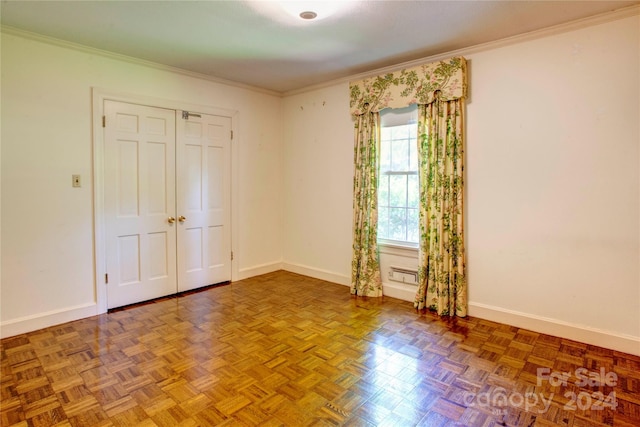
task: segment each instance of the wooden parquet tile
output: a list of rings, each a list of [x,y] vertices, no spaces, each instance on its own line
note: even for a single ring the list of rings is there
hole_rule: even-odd
[[[474,318],[448,320],[415,312],[410,303],[386,297],[379,299],[352,298],[345,287],[283,271],[139,305],[1,340],[0,426],[490,426],[640,426],[640,357]],[[601,373],[616,377],[614,382],[598,377],[591,382],[584,380]]]

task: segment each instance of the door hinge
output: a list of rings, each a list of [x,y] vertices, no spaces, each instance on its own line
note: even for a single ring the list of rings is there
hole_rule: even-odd
[[[234,134],[233,135],[233,130],[230,131],[231,135],[231,140],[233,140]]]
[[[231,261],[233,261],[234,257],[233,251],[231,251]]]
[[[105,284],[106,284],[110,283],[108,281],[108,273],[105,273]]]
[[[102,126],[103,128],[106,127],[106,117],[104,114],[102,117]]]

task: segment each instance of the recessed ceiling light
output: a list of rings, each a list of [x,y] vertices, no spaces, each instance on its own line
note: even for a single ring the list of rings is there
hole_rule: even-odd
[[[317,17],[317,13],[312,11],[304,11],[299,14],[299,15],[302,19],[309,20],[311,20]]]

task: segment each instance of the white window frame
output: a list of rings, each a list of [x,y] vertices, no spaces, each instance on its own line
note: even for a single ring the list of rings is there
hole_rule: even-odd
[[[406,108],[385,110],[381,112],[381,128],[386,128],[390,127],[410,124],[417,121],[417,106],[411,106]],[[400,252],[405,251],[417,252],[419,248],[419,243],[397,240],[387,239],[378,237],[377,242],[380,247],[400,250]],[[394,175],[418,175],[419,171],[411,172],[398,172],[390,171],[383,174],[380,170],[379,182],[381,182],[383,176]],[[377,205],[380,206],[380,200]]]

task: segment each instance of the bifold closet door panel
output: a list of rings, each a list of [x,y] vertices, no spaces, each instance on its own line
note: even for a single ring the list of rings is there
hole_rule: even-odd
[[[170,110],[112,101],[105,101],[104,158],[104,205],[108,307],[112,308],[143,301],[175,293],[177,288],[176,234],[175,163],[176,131],[174,110]]]
[[[177,204],[178,226],[177,232],[178,250],[178,290],[183,291],[231,280],[230,186],[231,118],[202,114],[188,115],[186,119],[177,111]]]

